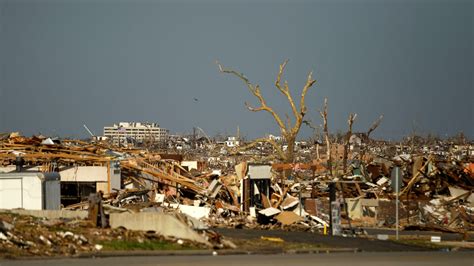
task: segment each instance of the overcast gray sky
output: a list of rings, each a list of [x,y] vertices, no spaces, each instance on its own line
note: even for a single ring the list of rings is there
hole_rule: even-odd
[[[120,121],[155,121],[172,132],[190,132],[193,126],[199,126],[210,134],[235,132],[237,127],[249,138],[279,132],[267,113],[251,113],[244,108],[244,101],[258,104],[239,79],[218,72],[215,60],[246,74],[250,80],[260,84],[269,104],[282,114],[289,113],[288,105],[273,85],[280,63],[285,59],[290,59],[285,76],[295,96],[299,94],[309,70],[313,70],[317,83],[307,95],[308,118],[317,124],[321,123],[318,113],[325,96],[329,98],[329,123],[332,131],[345,130],[349,112],[357,112],[356,131],[365,131],[380,114],[386,115],[374,137],[398,138],[411,132],[414,126],[418,133],[436,133],[442,136],[462,131],[472,138],[474,134],[473,98],[474,55],[473,51],[474,1],[274,1],[88,1],[84,0],[46,1],[0,0],[0,132],[19,131],[27,135],[41,133],[51,135],[82,137],[88,136],[82,126],[85,122],[96,134],[102,134],[102,127]],[[309,136],[311,129],[304,128],[301,137]]]

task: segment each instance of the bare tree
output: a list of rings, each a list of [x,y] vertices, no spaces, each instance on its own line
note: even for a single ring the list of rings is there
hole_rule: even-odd
[[[319,150],[320,139],[321,139],[320,131],[322,127],[322,125],[316,126],[310,121],[312,120],[304,120],[303,123],[313,130],[313,134],[311,138],[310,137],[310,142],[316,144],[316,157],[318,161],[320,159]]]
[[[346,134],[344,144],[343,166],[343,173],[345,174],[347,170],[347,162],[349,146],[349,142],[352,135],[352,129],[353,123],[355,120],[357,116],[357,114],[350,113],[352,114],[349,115],[348,124],[348,131]]]
[[[280,65],[278,74],[275,82],[275,86],[282,95],[286,97],[291,107],[294,118],[293,126],[288,115],[286,116],[287,120],[286,125],[278,114],[272,108],[268,106],[261,92],[259,84],[252,84],[245,75],[234,70],[225,68],[218,62],[216,62],[220,72],[234,75],[243,81],[251,93],[257,98],[260,103],[260,107],[252,107],[246,102],[245,104],[248,110],[255,112],[264,111],[271,114],[279,128],[282,136],[285,140],[287,144],[287,148],[285,152],[279,144],[272,140],[264,138],[255,140],[254,143],[262,142],[266,142],[272,145],[277,154],[277,158],[282,161],[288,163],[294,162],[294,153],[295,141],[298,134],[307,111],[305,104],[305,97],[308,90],[313,86],[316,81],[312,77],[312,72],[309,72],[306,82],[301,93],[299,108],[297,107],[293,98],[287,81],[282,84],[281,79],[288,60],[286,60]]]
[[[331,152],[331,145],[328,127],[327,117],[328,103],[327,98],[325,98],[323,111],[319,112],[323,120],[323,128],[325,139],[326,145],[327,161],[328,169],[331,176],[333,173],[332,159]]]
[[[370,142],[370,134],[379,126],[382,121],[384,116],[382,115],[380,115],[378,119],[373,122],[371,126],[368,130],[366,134],[367,140],[367,144],[371,143]],[[360,160],[363,160],[367,149],[367,145],[362,148],[362,149],[360,157]]]

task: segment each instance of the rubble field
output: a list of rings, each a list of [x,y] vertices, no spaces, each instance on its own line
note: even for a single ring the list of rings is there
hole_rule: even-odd
[[[455,233],[466,237],[474,228],[474,163],[472,157],[460,157],[453,153],[442,155],[413,150],[410,154],[402,152],[391,154],[382,144],[374,142],[350,151],[343,165],[336,148],[332,162],[318,153],[315,159],[313,147],[307,147],[296,152],[297,163],[283,163],[269,158],[271,151],[269,147],[250,152],[237,152],[216,147],[185,154],[175,154],[134,147],[119,147],[106,142],[54,139],[42,136],[25,137],[15,133],[0,135],[0,177],[16,173],[58,173],[61,179],[61,211],[86,211],[86,219],[46,219],[16,214],[5,210],[0,213],[0,250],[3,257],[69,255],[99,252],[103,250],[140,249],[234,249],[241,245],[252,247],[270,245],[284,249],[301,244],[289,243],[286,247],[277,239],[260,239],[252,243],[234,238],[235,243],[215,232],[212,228],[221,228],[296,231],[314,234],[365,237],[362,227],[383,228],[396,228],[395,214],[397,197],[400,230],[424,230]],[[106,177],[94,179],[100,174],[80,174],[91,170],[104,172]],[[316,243],[312,247],[325,247]]]
[[[7,258],[38,256],[74,256],[82,254],[94,254],[102,251],[125,250],[169,250],[196,249],[209,248],[204,245],[183,239],[177,239],[160,235],[155,232],[151,232],[128,230],[121,228],[116,229],[104,228],[95,228],[89,221],[75,219],[71,220],[63,219],[58,219],[50,220],[31,216],[19,215],[4,212],[0,214],[0,257]]]

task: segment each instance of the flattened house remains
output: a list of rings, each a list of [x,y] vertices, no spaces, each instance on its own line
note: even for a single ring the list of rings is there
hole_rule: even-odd
[[[394,227],[395,195],[392,185],[392,171],[398,166],[402,175],[400,197],[400,220],[402,228],[426,229],[462,233],[474,228],[474,164],[471,156],[460,160],[454,157],[439,158],[433,155],[409,155],[405,154],[389,157],[369,151],[360,159],[355,151],[350,153],[349,168],[344,173],[338,156],[330,166],[324,156],[314,160],[313,152],[299,151],[301,158],[307,158],[306,163],[283,164],[275,161],[261,159],[262,151],[255,153],[222,153],[220,148],[207,152],[223,163],[208,163],[206,156],[189,156],[183,164],[183,156],[158,153],[144,149],[122,148],[102,142],[87,142],[76,140],[66,140],[56,141],[42,136],[26,137],[11,133],[0,138],[0,208],[7,209],[23,208],[30,209],[88,210],[88,218],[96,226],[148,231],[152,230],[169,237],[174,236],[206,245],[220,245],[232,248],[233,244],[218,238],[208,228],[217,227],[299,230],[323,233],[344,234],[358,233],[357,227]],[[38,194],[44,204],[30,207],[26,183],[5,181],[15,179],[19,174],[25,178],[30,175],[37,179],[38,184],[50,184]],[[169,224],[174,226],[159,226],[161,220]],[[7,201],[4,195],[16,195]],[[334,175],[330,174],[329,167],[333,167]]]

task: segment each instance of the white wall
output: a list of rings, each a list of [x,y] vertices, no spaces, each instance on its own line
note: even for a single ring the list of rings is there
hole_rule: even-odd
[[[0,208],[10,209],[14,208],[18,208],[31,209],[41,210],[43,201],[42,196],[42,182],[39,177],[35,175],[20,176],[16,175],[18,176],[13,176],[4,178],[0,178]]]
[[[15,208],[22,208],[22,178],[12,178],[10,179],[0,179],[0,208],[10,209]]]
[[[23,208],[26,209],[33,209],[33,210],[37,209],[42,209],[43,205],[42,192],[42,181],[36,176],[25,176],[23,179]]]
[[[108,182],[107,170],[107,166],[77,166],[79,167],[74,167],[64,170],[60,171],[61,181],[80,182],[97,182],[103,181]]]

